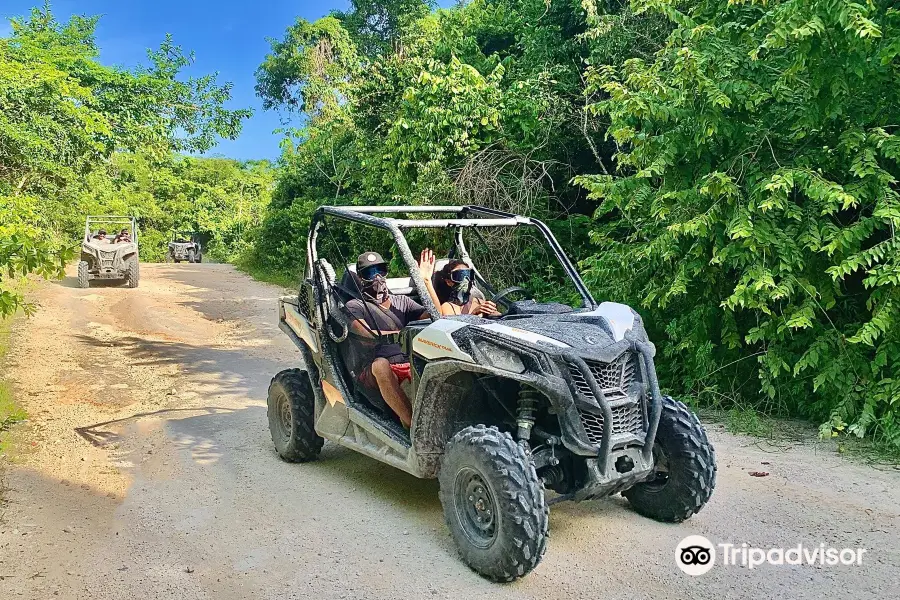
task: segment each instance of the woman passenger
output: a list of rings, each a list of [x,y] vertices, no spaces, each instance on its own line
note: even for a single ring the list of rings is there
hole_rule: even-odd
[[[432,285],[432,276],[435,260],[433,252],[429,249],[425,249],[421,254],[419,266],[430,295],[443,316],[464,315],[489,316],[493,317],[501,315],[494,303],[485,299],[483,295],[474,285],[474,273],[472,268],[462,260],[452,259],[438,272]]]

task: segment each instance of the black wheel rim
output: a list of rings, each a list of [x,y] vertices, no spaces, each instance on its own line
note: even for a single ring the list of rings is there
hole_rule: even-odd
[[[290,403],[288,401],[287,397],[280,394],[276,400],[276,419],[279,433],[282,439],[286,442],[290,440],[292,431],[292,419]]]
[[[481,548],[486,548],[492,545],[496,539],[498,527],[498,517],[496,503],[491,489],[486,483],[481,474],[472,468],[462,468],[457,475],[455,485],[455,506],[458,520],[464,533],[472,545]]]
[[[663,446],[657,442],[653,448],[654,472],[652,476],[646,480],[647,486],[654,491],[661,489],[668,483],[670,471],[670,466],[669,455]]]

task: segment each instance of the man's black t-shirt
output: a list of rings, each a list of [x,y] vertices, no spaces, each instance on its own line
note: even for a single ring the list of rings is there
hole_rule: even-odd
[[[351,299],[346,305],[346,309],[353,318],[362,320],[374,333],[400,330],[410,322],[420,319],[427,310],[408,296],[389,294],[390,305],[387,309],[371,302],[364,302],[358,299]],[[402,352],[399,343],[385,343],[375,346],[373,358],[381,357],[386,358],[392,363],[399,363],[408,362],[408,358]]]

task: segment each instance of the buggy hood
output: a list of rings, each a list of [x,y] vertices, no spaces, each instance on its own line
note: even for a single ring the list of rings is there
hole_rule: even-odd
[[[522,340],[539,346],[563,348],[568,347],[585,351],[590,351],[609,346],[623,340],[628,332],[634,330],[643,330],[641,319],[630,307],[622,304],[604,302],[594,310],[561,314],[539,315],[498,322],[484,323],[480,319],[475,327]]]

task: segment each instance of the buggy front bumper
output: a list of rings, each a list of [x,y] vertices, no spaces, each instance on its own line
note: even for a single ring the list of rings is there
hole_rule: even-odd
[[[582,486],[572,494],[563,499],[570,499],[576,501],[590,500],[605,497],[623,491],[648,478],[653,474],[654,465],[652,459],[647,460],[640,448],[633,447],[613,451],[606,461],[605,468],[601,467],[601,461],[588,459],[585,462],[587,473],[586,479]],[[631,461],[633,466],[628,472],[622,473],[617,470],[616,465],[625,460]]]
[[[604,497],[627,489],[651,476],[654,471],[653,448],[662,408],[662,396],[659,388],[653,359],[654,351],[652,345],[645,341],[627,340],[631,350],[644,362],[642,371],[647,381],[643,401],[646,407],[646,428],[641,439],[633,436],[630,444],[613,442],[613,414],[611,405],[597,381],[591,375],[586,361],[573,352],[564,352],[563,357],[566,362],[579,370],[592,391],[593,397],[602,413],[605,425],[599,446],[591,445],[596,451],[596,460],[585,456],[586,478],[580,488],[564,498],[578,501]],[[564,444],[574,453],[584,455],[568,443],[565,434],[567,430],[582,443],[587,440],[587,434],[580,420],[577,425],[570,423],[562,427]],[[574,404],[575,385],[569,385],[572,394],[568,400]]]
[[[618,473],[609,471],[610,458],[614,451],[620,455],[619,449],[636,448],[641,454],[641,461],[635,461],[635,471],[643,463],[652,463],[652,450],[661,413],[662,397],[658,385],[653,357],[655,350],[649,342],[633,337],[627,337],[593,356],[585,355],[592,359],[609,360],[628,350],[641,358],[643,365],[642,372],[646,380],[646,390],[641,399],[644,404],[642,420],[645,428],[637,435],[617,436],[614,444],[613,427],[605,426],[598,444],[595,436],[591,440],[585,428],[579,403],[584,404],[585,399],[575,400],[579,393],[569,372],[570,366],[580,370],[583,382],[591,388],[591,410],[601,413],[606,425],[614,424],[613,406],[590,371],[584,357],[574,349],[568,348],[552,353],[482,330],[479,337],[495,345],[518,354],[530,366],[523,374],[496,371],[498,375],[521,382],[540,392],[549,400],[560,427],[560,441],[572,454],[589,459],[595,456],[600,480],[615,477]],[[482,365],[477,370],[492,371]]]
[[[661,413],[662,397],[658,384],[653,357],[654,353],[653,346],[645,341],[625,339],[620,343],[631,352],[637,355],[643,363],[642,373],[646,379],[646,386],[641,401],[645,406],[645,428],[641,435],[613,443],[613,430],[614,418],[612,405],[598,382],[592,374],[584,358],[572,351],[567,350],[562,353],[562,360],[579,371],[584,382],[591,390],[592,402],[596,403],[594,410],[599,409],[605,424],[599,445],[592,444],[582,423],[580,410],[574,409],[579,416],[576,423],[561,424],[565,443],[567,430],[571,437],[577,438],[579,446],[586,445],[596,449],[595,453],[598,458],[598,467],[601,473],[607,472],[610,456],[615,447],[641,446],[643,462],[652,462],[652,450]],[[575,396],[578,392],[570,376],[566,375],[569,393],[566,398],[560,400],[565,404],[575,406]],[[574,453],[583,455],[587,454],[566,444]],[[613,349],[611,355],[620,352]]]

